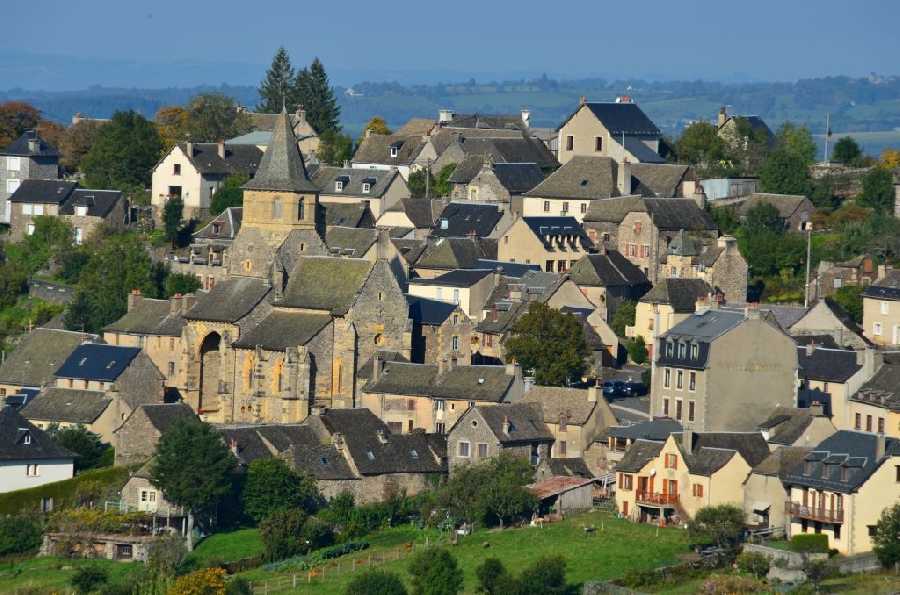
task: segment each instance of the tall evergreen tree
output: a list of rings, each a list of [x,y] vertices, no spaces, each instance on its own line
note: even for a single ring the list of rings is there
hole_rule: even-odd
[[[292,66],[290,57],[282,45],[275,54],[270,69],[266,71],[266,76],[258,88],[260,103],[256,106],[257,113],[281,113],[283,106],[290,112],[296,109],[298,102],[295,70]]]
[[[300,103],[306,111],[307,120],[320,136],[329,131],[340,132],[342,128],[339,124],[340,110],[326,72],[320,60],[316,57],[308,68],[302,69],[297,76],[296,86]]]

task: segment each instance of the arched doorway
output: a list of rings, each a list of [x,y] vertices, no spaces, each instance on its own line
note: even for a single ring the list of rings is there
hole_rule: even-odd
[[[198,401],[198,409],[203,409],[207,404],[216,402],[218,392],[220,363],[221,357],[220,352],[221,336],[216,332],[212,332],[204,338],[200,348],[200,395]]]

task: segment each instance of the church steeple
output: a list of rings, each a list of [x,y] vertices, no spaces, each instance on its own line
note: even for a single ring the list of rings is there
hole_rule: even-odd
[[[316,188],[308,176],[289,117],[285,110],[278,117],[275,128],[260,163],[254,178],[244,185],[244,190],[264,190],[288,192],[317,192]]]

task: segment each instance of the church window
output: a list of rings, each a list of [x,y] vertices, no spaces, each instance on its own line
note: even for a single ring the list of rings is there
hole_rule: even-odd
[[[281,219],[282,215],[282,202],[281,197],[275,197],[273,203],[273,219]]]
[[[305,220],[305,198],[301,198],[298,203],[298,220]]]

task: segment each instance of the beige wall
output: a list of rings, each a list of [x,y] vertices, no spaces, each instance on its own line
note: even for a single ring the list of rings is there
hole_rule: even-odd
[[[176,145],[163,159],[152,172],[151,193],[151,203],[155,211],[161,212],[167,199],[170,187],[176,186],[181,187],[181,197],[184,202],[186,217],[189,213],[209,208],[210,197],[208,189],[204,189],[203,179],[201,175],[194,167],[180,146]],[[175,164],[180,165],[180,174],[174,174]]]
[[[786,527],[790,524],[785,512],[785,502],[790,495],[778,476],[750,473],[744,486],[743,506],[748,524],[760,524],[767,518],[753,511],[755,502],[765,502],[769,504],[768,515],[769,527]]]
[[[549,216],[569,216],[573,217],[580,223],[582,223],[587,209],[592,201],[588,199],[560,199],[556,198],[550,199],[525,196],[522,201],[522,216],[530,217]]]
[[[580,245],[580,241],[577,235],[573,235],[566,238],[554,237],[547,248],[543,240],[536,237],[522,219],[518,219],[512,225],[499,239],[498,246],[498,260],[538,265],[546,272],[546,261],[553,261],[553,272],[559,272],[559,262],[563,261],[566,271],[587,253]]]
[[[900,302],[888,300],[881,300],[863,297],[863,335],[876,345],[897,345],[900,341]]]

